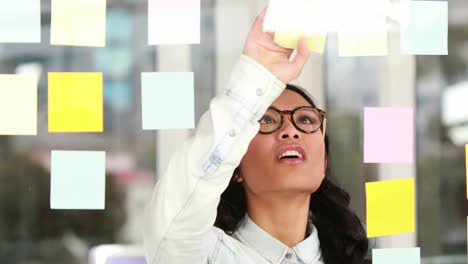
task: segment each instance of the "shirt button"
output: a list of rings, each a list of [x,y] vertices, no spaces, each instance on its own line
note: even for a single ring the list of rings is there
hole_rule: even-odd
[[[287,259],[291,259],[292,258],[292,254],[289,252],[287,252],[285,256]]]
[[[230,129],[229,136],[231,137],[235,137],[236,136],[236,132],[233,128],[231,131]]]
[[[256,91],[256,95],[259,96],[263,95],[263,90],[261,89],[257,89]]]

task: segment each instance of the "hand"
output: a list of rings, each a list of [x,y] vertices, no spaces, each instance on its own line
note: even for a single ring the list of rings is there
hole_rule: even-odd
[[[244,45],[243,52],[245,55],[255,60],[262,65],[278,78],[281,81],[286,84],[296,79],[300,74],[304,66],[308,59],[309,55],[304,39],[300,37],[298,44],[298,51],[296,56],[292,62],[289,59],[294,49],[290,49],[281,47],[274,42],[274,33],[262,32],[262,26],[267,7],[257,16],[257,17],[248,35]]]

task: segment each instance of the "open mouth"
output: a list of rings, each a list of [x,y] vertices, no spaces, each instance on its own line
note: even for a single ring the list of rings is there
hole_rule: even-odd
[[[293,150],[290,150],[283,153],[278,157],[280,160],[289,159],[303,159],[302,155],[297,151]]]

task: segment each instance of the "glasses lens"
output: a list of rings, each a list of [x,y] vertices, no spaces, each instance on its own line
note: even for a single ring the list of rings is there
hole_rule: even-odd
[[[316,109],[312,109],[307,108],[303,109],[300,109],[295,112],[293,117],[296,124],[299,128],[305,131],[310,132],[314,131],[320,127],[322,121],[320,112]]]
[[[260,132],[262,132],[267,133],[275,130],[280,124],[281,120],[281,116],[278,112],[271,109],[268,109],[261,119],[259,120],[260,126]]]

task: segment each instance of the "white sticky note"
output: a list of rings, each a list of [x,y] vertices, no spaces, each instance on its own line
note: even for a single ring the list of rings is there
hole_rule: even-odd
[[[37,85],[38,81],[37,76],[31,75],[18,75],[2,74],[0,77],[0,135],[37,135]]]
[[[200,44],[200,30],[201,18],[200,14],[201,4],[200,0],[148,0],[148,41],[149,45],[180,44]]]
[[[192,72],[144,72],[142,75],[142,126],[144,130],[163,129],[183,129],[194,128],[194,76]]]
[[[373,264],[419,264],[421,263],[421,257],[420,248],[390,248],[386,249],[372,249],[372,256]]]
[[[410,6],[410,15],[408,25],[402,27],[401,31],[401,54],[420,55],[448,55],[448,1],[411,1]]]
[[[386,28],[386,19],[387,12],[391,5],[389,0],[356,0],[352,1],[336,0],[273,0],[269,3],[263,24],[263,30],[269,32],[303,32],[307,34],[334,32],[367,32],[384,31]]]
[[[41,13],[40,0],[0,0],[0,42],[7,43],[39,43],[41,40]]]
[[[105,152],[101,151],[52,151],[51,156],[51,186],[50,201],[51,209],[105,209]]]

